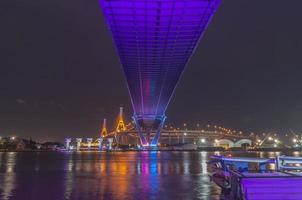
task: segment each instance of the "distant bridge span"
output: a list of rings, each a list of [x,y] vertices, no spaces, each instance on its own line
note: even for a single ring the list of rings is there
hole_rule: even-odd
[[[172,130],[162,129],[161,137],[173,137],[181,135],[182,136],[183,135],[187,138],[203,137],[210,138],[217,138],[215,139],[225,138],[248,139],[253,139],[253,137],[244,135],[236,134],[231,134],[223,133],[216,131],[195,130]],[[114,131],[112,132],[107,134],[105,137],[115,137],[118,135],[125,135],[129,134],[130,135],[134,135],[137,137],[138,137],[137,132],[134,128],[130,130],[119,132]],[[155,134],[155,131],[154,133],[151,134]]]
[[[238,134],[232,134],[215,131],[197,130],[171,130],[163,129],[161,134],[160,143],[167,144],[190,143],[205,143],[210,144],[214,146],[235,147],[239,147],[247,145],[251,146],[254,140],[254,137]],[[107,134],[104,138],[115,138],[117,144],[122,144],[139,143],[139,137],[135,129],[119,132],[112,132]],[[154,137],[156,133],[151,133],[151,137]]]

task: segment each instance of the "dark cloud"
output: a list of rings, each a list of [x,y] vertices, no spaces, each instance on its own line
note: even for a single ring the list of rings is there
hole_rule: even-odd
[[[18,98],[17,100],[16,98],[16,102],[19,104],[21,104],[25,105],[26,103],[26,101],[22,99]]]

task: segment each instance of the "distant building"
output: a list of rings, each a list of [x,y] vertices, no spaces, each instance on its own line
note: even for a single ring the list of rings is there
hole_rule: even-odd
[[[26,147],[26,141],[25,143],[24,139],[12,137],[4,137],[0,139],[0,150],[13,151],[17,151],[24,150]]]
[[[56,142],[44,142],[46,143],[42,143],[40,147],[41,151],[42,150],[57,151],[58,150],[64,149],[64,145],[62,143]]]

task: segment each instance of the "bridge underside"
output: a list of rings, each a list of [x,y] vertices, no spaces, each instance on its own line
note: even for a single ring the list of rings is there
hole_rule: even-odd
[[[104,15],[114,40],[120,59],[126,79],[134,113],[134,118],[142,146],[156,145],[160,136],[160,132],[165,120],[165,112],[172,96],[177,83],[200,38],[217,8],[221,0],[113,0],[100,0]],[[155,130],[156,134],[151,141],[150,132]]]

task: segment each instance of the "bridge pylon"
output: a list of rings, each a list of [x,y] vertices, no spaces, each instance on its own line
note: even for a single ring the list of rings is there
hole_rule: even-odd
[[[126,131],[126,128],[123,117],[123,107],[120,107],[120,113],[119,111],[118,121],[116,129],[117,134],[118,133],[124,131]]]
[[[106,122],[106,120],[104,117],[103,124],[101,130],[100,138],[101,137],[102,138],[106,136],[108,134]]]

